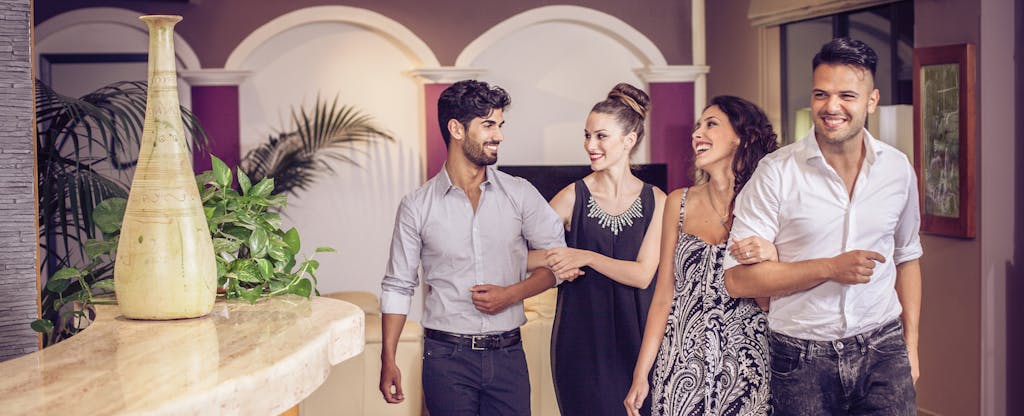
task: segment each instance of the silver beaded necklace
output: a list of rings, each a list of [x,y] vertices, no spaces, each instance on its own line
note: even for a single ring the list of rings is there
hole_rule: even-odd
[[[591,195],[588,200],[588,212],[587,217],[597,219],[599,224],[602,228],[610,228],[613,235],[617,236],[622,229],[633,224],[633,220],[642,217],[642,202],[639,196],[624,213],[616,215],[611,215],[603,211]]]

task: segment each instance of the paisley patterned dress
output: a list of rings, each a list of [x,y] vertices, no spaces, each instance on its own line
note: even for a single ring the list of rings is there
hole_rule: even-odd
[[[753,299],[734,299],[727,294],[724,284],[723,258],[728,254],[725,243],[712,245],[693,235],[683,232],[684,217],[687,189],[682,193],[679,221],[679,235],[675,251],[673,301],[664,337],[655,362],[651,385],[652,415],[765,415],[770,413],[769,376],[766,317]]]

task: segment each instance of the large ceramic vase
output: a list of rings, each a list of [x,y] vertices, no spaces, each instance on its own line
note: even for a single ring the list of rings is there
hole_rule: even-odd
[[[185,138],[178,97],[173,40],[173,27],[182,17],[153,15],[140,17],[148,26],[150,32],[147,104],[139,157],[129,195],[121,231],[114,272],[116,296],[121,311],[125,317],[137,319],[173,319],[199,317],[211,312],[216,296],[216,266],[211,238],[191,163],[191,156]]]

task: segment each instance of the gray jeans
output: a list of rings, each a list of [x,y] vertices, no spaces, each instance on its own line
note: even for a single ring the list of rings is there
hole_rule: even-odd
[[[772,401],[775,415],[914,415],[916,411],[916,396],[901,322],[897,319],[872,331],[834,341],[814,341],[795,338],[773,332],[769,334]]]

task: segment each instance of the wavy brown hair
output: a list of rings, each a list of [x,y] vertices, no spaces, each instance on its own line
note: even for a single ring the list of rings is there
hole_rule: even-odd
[[[740,139],[739,145],[734,156],[732,166],[735,178],[733,202],[729,203],[731,207],[740,191],[750,178],[760,159],[778,148],[777,137],[770,122],[764,112],[756,105],[742,98],[727,95],[715,96],[704,110],[716,105],[728,117],[729,123]]]

